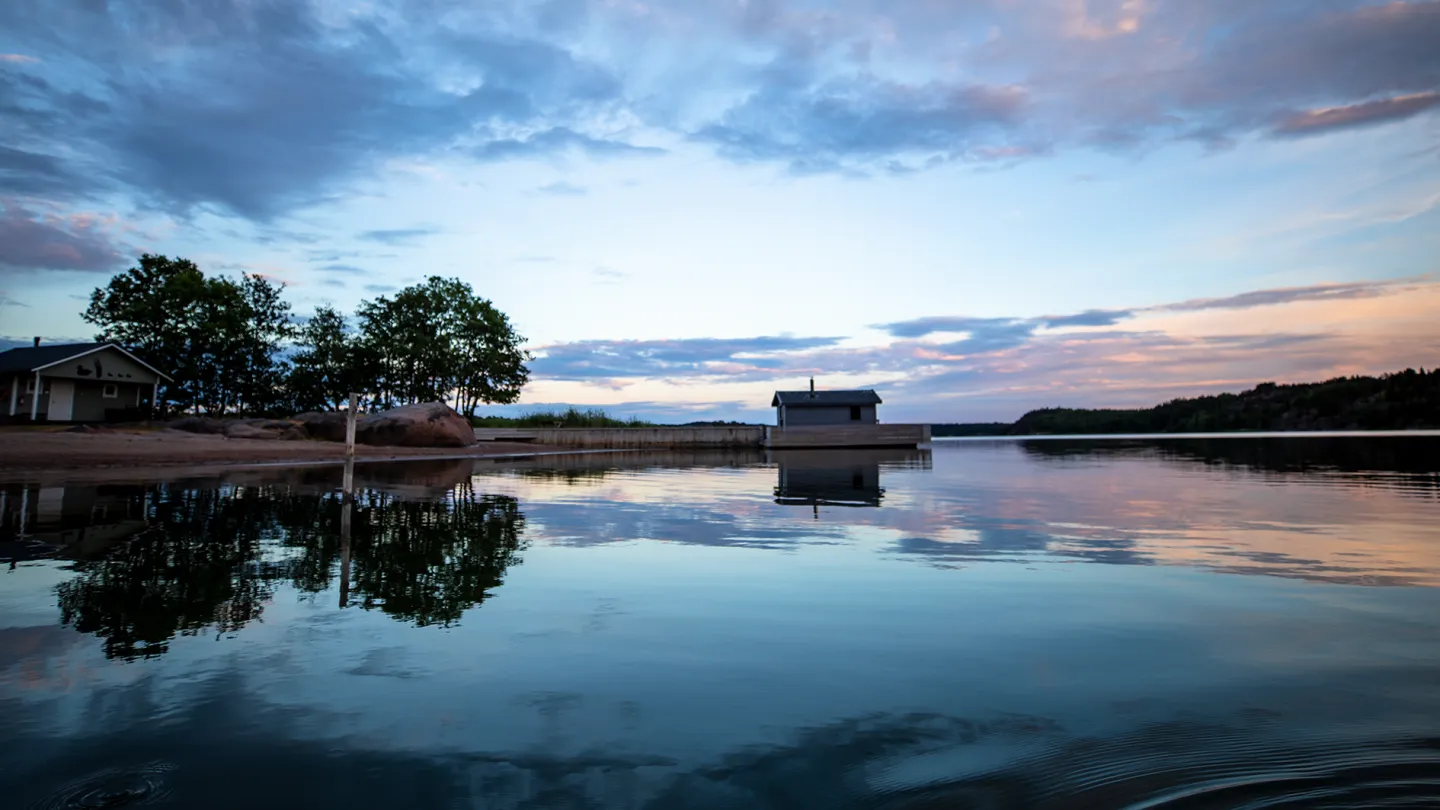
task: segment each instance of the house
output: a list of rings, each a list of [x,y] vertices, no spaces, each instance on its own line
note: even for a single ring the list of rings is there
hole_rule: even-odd
[[[37,337],[34,346],[0,352],[0,402],[8,421],[97,422],[148,417],[154,407],[160,382],[172,379],[114,343],[80,343],[43,345]]]
[[[872,389],[816,391],[812,377],[809,391],[776,391],[771,405],[777,409],[777,426],[782,427],[822,425],[873,425],[877,423],[876,407],[883,401]]]

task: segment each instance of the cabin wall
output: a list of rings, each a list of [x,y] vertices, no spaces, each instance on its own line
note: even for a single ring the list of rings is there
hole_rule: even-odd
[[[106,383],[95,381],[76,381],[72,421],[81,422],[99,422],[107,420],[107,411],[122,410],[131,410],[147,406],[153,389],[153,384],[142,384],[121,382],[115,383],[117,396],[112,398],[105,398],[103,394]]]
[[[15,400],[16,406],[14,412],[16,418],[23,417],[28,420],[32,407],[33,395],[26,392],[26,383],[34,381],[34,374],[24,373],[8,377],[6,381],[3,403],[0,407],[0,414],[4,414],[8,417],[10,413],[11,391],[15,391]],[[43,418],[48,409],[49,399],[49,381],[42,378],[42,389],[39,395],[39,415]]]
[[[870,424],[875,424],[877,420],[877,410],[874,405],[860,406],[860,420],[851,420],[851,406],[832,406],[802,407],[784,406],[784,426],[795,426]]]
[[[106,349],[89,354],[43,369],[42,373],[48,377],[105,382],[128,383],[152,386],[158,380],[155,374],[129,358],[123,353],[113,349]]]
[[[104,398],[104,389],[106,382],[72,379],[68,380],[74,387],[73,404],[70,422],[105,422],[110,411],[144,409],[150,408],[154,383],[112,382],[116,387],[116,397]],[[26,382],[33,382],[34,376],[29,373],[4,377],[0,382],[0,418],[12,421],[29,421],[32,409],[32,395],[25,392]],[[50,392],[52,381],[48,375],[42,377],[42,392],[39,398],[38,417],[42,420],[48,419]],[[12,390],[16,392],[13,416],[10,410]]]

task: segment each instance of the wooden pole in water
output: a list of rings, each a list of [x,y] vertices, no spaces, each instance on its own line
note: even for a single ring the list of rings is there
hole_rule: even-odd
[[[354,497],[354,481],[353,474],[358,404],[358,393],[350,392],[346,426],[346,459],[342,484],[342,505],[340,526],[341,542],[341,562],[339,607],[343,609],[348,602],[351,544],[351,516]]]
[[[348,603],[351,544],[351,517],[353,498],[353,458],[347,458],[345,465],[342,496],[342,508],[340,522],[341,548],[340,583],[339,607],[343,609]]]
[[[346,432],[346,446],[347,458],[353,458],[356,433],[356,426],[358,403],[358,394],[352,392],[349,396],[349,408],[347,413]]]

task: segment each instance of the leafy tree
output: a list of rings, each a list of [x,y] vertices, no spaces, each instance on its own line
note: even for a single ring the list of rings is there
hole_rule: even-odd
[[[192,261],[145,253],[134,268],[113,277],[105,287],[94,289],[83,319],[101,328],[95,339],[120,343],[174,378],[165,386],[160,400],[161,410],[204,410],[211,413],[260,413],[275,409],[280,400],[283,369],[277,359],[283,342],[291,336],[290,307],[282,298],[284,287],[257,275],[244,275],[239,282],[224,278],[207,278]]]
[[[505,315],[461,280],[433,276],[390,297],[361,302],[356,312],[357,332],[349,335],[345,318],[332,307],[320,307],[304,329],[294,327],[283,286],[257,275],[243,275],[238,281],[221,277],[207,278],[190,260],[145,254],[136,267],[112,278],[107,286],[95,290],[83,318],[101,328],[97,339],[122,343],[174,377],[160,398],[166,410],[232,414],[271,414],[286,408],[310,409],[338,407],[351,391],[364,392],[373,406],[386,407],[423,401],[444,401],[471,417],[481,403],[514,403],[528,378],[523,340]],[[288,364],[281,356],[286,343],[293,340],[296,351]]]
[[[172,260],[163,255],[141,255],[137,266],[113,277],[107,286],[92,291],[89,306],[81,317],[100,328],[96,340],[118,342],[175,378],[171,383],[162,383],[159,406],[169,402],[183,410],[193,404],[193,383],[201,360],[191,354],[194,327],[195,305],[205,286],[205,277],[192,262],[179,258]]]
[[[287,384],[293,405],[298,411],[339,409],[347,400],[349,392],[363,390],[363,378],[358,350],[347,333],[347,325],[345,317],[331,306],[319,306],[305,325],[298,330],[296,343],[297,351],[292,355]]]
[[[396,294],[393,299],[382,296],[362,303],[357,312],[361,332],[353,361],[370,370],[368,388],[377,404],[384,407],[421,401],[447,401],[463,413],[472,415],[480,403],[515,402],[529,374],[524,364],[531,357],[520,348],[524,339],[514,329],[507,316],[462,281],[433,276]]]
[[[246,274],[242,279],[240,290],[245,318],[236,341],[241,366],[235,384],[239,411],[254,413],[270,413],[276,411],[285,400],[285,367],[278,359],[283,342],[294,337],[296,330],[290,315],[291,306],[281,298],[285,285],[273,283],[261,276]]]

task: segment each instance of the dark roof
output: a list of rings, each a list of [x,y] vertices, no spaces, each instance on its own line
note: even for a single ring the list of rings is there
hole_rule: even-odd
[[[105,343],[69,343],[16,348],[0,353],[0,373],[27,372],[40,367],[63,361],[72,357],[109,345]]]
[[[166,380],[170,380],[170,377],[132,354],[117,344],[100,342],[84,343],[54,344],[11,349],[0,353],[0,373],[33,372],[98,350],[110,348],[118,351]]]
[[[776,391],[772,403],[772,407],[777,407],[783,404],[788,407],[841,407],[875,405],[881,404],[882,400],[873,389],[862,389],[860,390],[794,391]]]

